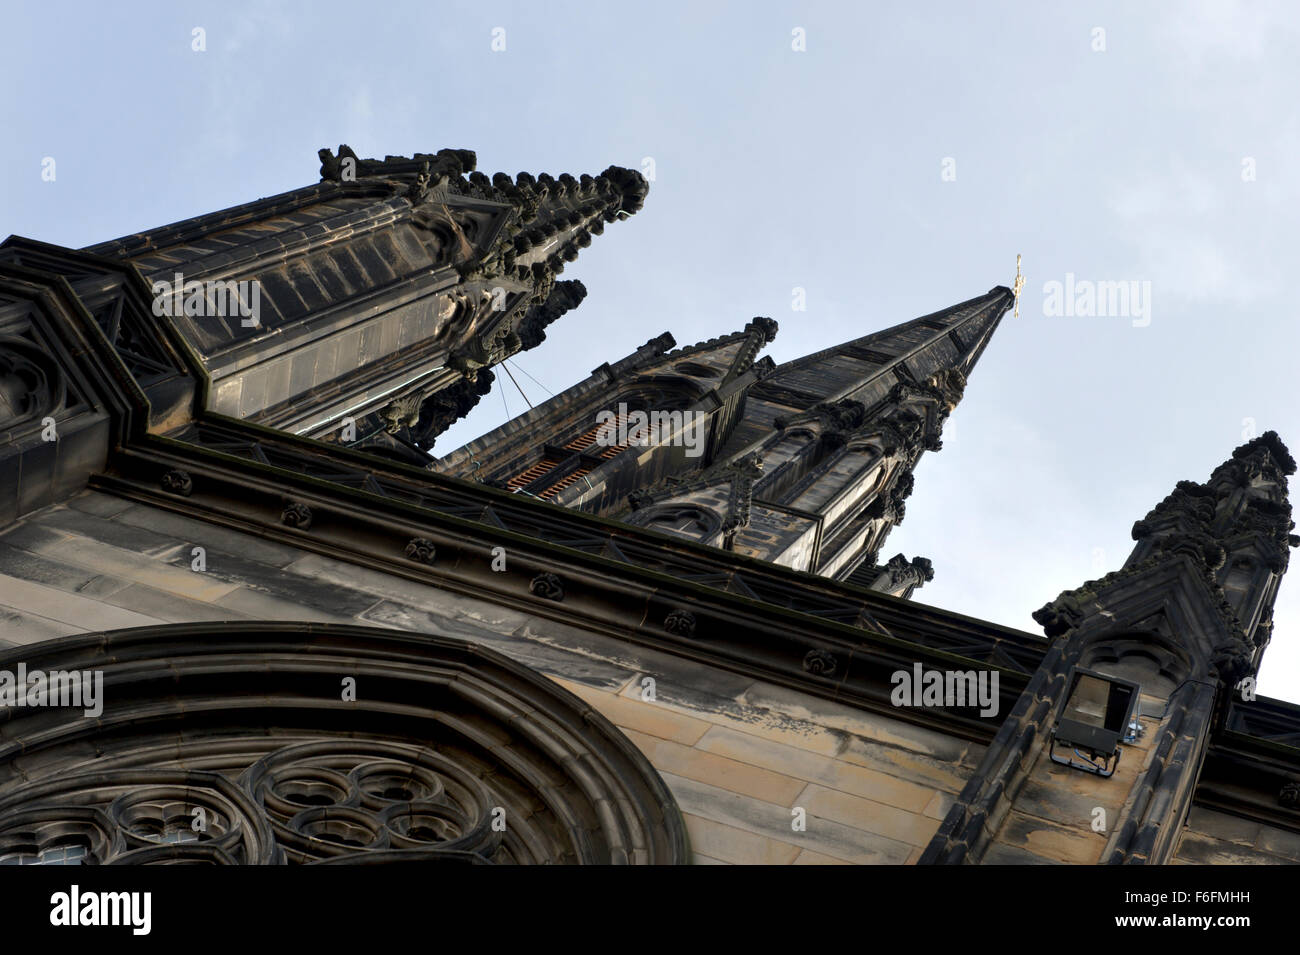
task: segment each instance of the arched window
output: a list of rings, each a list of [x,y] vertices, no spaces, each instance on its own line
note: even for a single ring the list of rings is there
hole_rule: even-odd
[[[688,861],[685,827],[670,790],[644,757],[618,729],[540,674],[486,647],[458,639],[348,625],[242,622],[153,627],[79,636],[0,652],[0,671],[72,675],[77,700],[10,710],[0,751],[0,865],[156,863],[283,864],[380,862],[664,864]],[[99,714],[88,721],[85,709],[92,674],[97,674]],[[340,694],[340,674],[354,679],[363,692]]]

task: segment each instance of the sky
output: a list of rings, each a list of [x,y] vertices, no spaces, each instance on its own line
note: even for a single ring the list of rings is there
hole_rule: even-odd
[[[644,210],[598,237],[563,274],[588,286],[587,301],[548,329],[547,342],[513,361],[526,398],[536,403],[667,330],[683,345],[740,329],[754,315],[774,317],[782,329],[767,353],[779,362],[908,320],[1012,283],[1019,253],[1026,279],[1019,318],[1003,319],[945,430],[943,451],[922,456],[906,517],[881,554],[930,557],[937,573],[915,600],[1040,634],[1029,614],[1061,592],[1120,567],[1132,546],[1130,528],[1183,479],[1203,481],[1242,441],[1272,428],[1300,455],[1300,409],[1290,363],[1300,338],[1284,279],[1295,270],[1294,230],[1300,221],[1299,4],[1280,2],[1083,3],[506,3],[45,2],[11,5],[0,47],[6,82],[0,86],[0,231],[76,248],[317,182],[317,149],[348,143],[363,157],[473,148],[482,172],[598,173],[612,163],[643,170],[652,181]],[[1281,588],[1259,692],[1300,703],[1300,576]],[[443,454],[526,409],[524,395],[499,387],[435,446]],[[1123,307],[1064,314],[1052,304],[1052,284],[1119,283],[1137,294]],[[794,288],[805,290],[806,311],[794,310]]]

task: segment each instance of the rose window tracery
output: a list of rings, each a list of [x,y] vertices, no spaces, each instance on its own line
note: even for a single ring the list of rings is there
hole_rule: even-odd
[[[453,639],[347,626],[237,623],[155,627],[56,640],[0,653],[0,669],[103,671],[102,715],[92,719],[71,708],[0,708],[0,865],[174,863],[279,865],[398,862],[497,864],[576,863],[680,863],[688,860],[684,827],[671,795],[646,760],[617,729],[554,683],[499,654]],[[354,692],[337,692],[350,679]]]

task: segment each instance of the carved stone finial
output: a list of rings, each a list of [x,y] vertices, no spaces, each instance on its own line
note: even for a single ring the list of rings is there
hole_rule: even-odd
[[[746,331],[756,331],[762,333],[765,342],[770,343],[775,339],[779,329],[778,323],[773,319],[766,317],[756,316],[746,325]]]
[[[873,567],[869,563],[861,570],[865,574],[874,575],[868,585],[869,589],[905,598],[909,597],[914,590],[933,579],[934,573],[932,563],[928,558],[919,557],[908,560],[903,553],[894,555],[883,567]]]
[[[426,162],[422,166],[414,181],[409,186],[406,193],[406,197],[413,206],[417,206],[428,199],[432,185],[430,170],[430,164]]]

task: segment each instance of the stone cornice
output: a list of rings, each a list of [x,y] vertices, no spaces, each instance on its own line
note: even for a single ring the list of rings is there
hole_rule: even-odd
[[[867,709],[986,742],[997,727],[964,714],[894,708],[889,699],[891,672],[919,660],[929,666],[1000,668],[1008,694],[1015,692],[1043,646],[1035,637],[872,593],[859,588],[508,494],[337,449],[330,481],[285,468],[286,445],[300,442],[277,435],[279,448],[267,447],[276,467],[223,451],[156,437],[119,455],[111,472],[94,480],[95,486],[119,495],[404,577],[559,620]],[[398,484],[440,486],[447,499],[439,508],[381,496],[387,484],[395,492]],[[698,621],[692,637],[666,630],[662,622],[675,610],[690,611]],[[559,599],[536,592],[529,583],[547,573],[561,580]],[[815,650],[836,658],[835,672],[808,670],[804,659]],[[489,569],[494,545],[508,548],[511,572],[498,575]],[[349,481],[340,466],[344,456],[365,465],[370,480]],[[433,563],[413,560],[406,551],[413,538],[425,542]],[[164,489],[164,474],[182,471],[189,481],[169,481]]]

